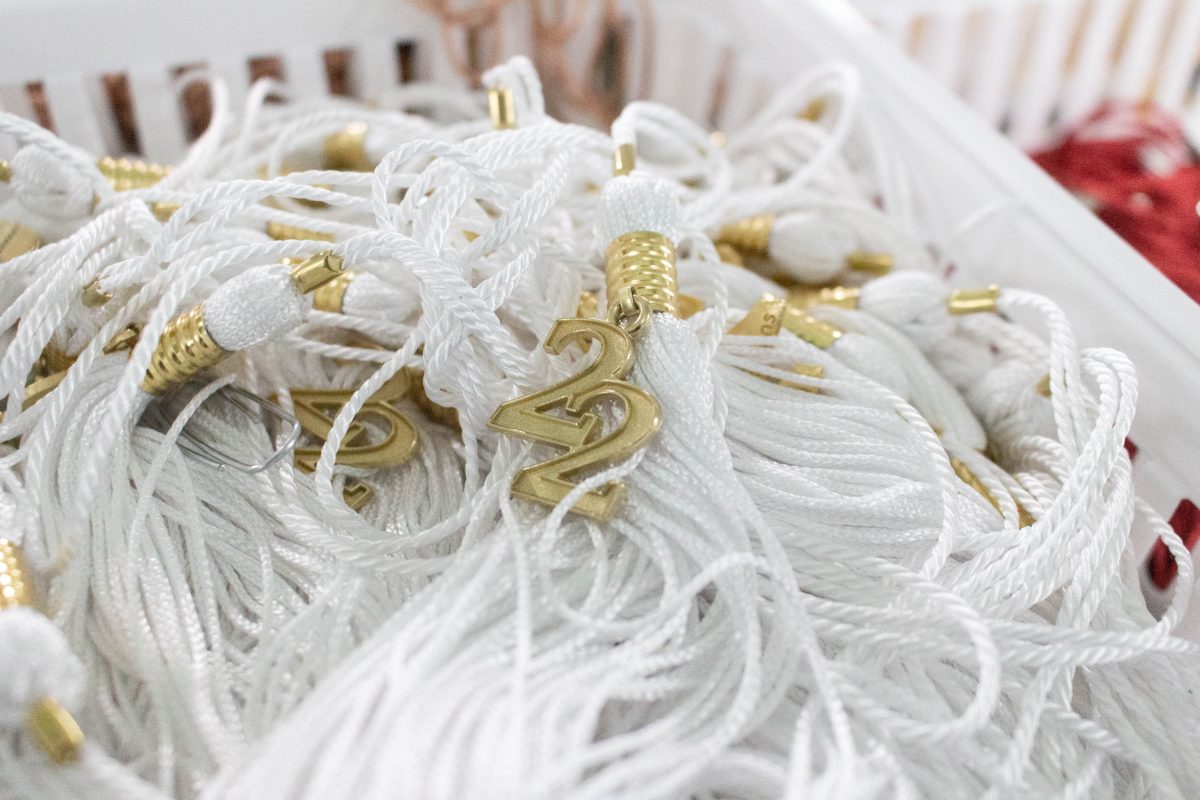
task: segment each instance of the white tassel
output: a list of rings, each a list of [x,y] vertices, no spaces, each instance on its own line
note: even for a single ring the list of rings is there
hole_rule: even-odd
[[[13,197],[0,205],[0,218],[26,225],[39,233],[45,241],[55,241],[71,234],[90,218],[96,199],[96,192],[92,179],[47,150],[35,144],[28,144],[21,148],[12,159],[10,184]]]

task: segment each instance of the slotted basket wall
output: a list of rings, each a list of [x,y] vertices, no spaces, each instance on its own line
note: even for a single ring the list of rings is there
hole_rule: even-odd
[[[1197,65],[1200,58],[1200,3],[1195,0],[854,0],[886,37],[910,54],[992,124],[1005,130],[1023,148],[1045,145],[1058,131],[1083,119],[1104,100],[1151,101],[1185,120],[1200,111]]]

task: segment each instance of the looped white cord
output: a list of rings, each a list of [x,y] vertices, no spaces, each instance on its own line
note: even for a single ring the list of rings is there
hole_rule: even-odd
[[[204,69],[189,69],[177,76],[174,82],[177,91],[181,92],[193,83],[199,81],[203,82],[211,99],[210,106],[212,110],[208,125],[203,133],[194,141],[181,162],[173,166],[169,174],[153,187],[159,191],[170,191],[186,185],[193,179],[206,176],[218,162],[217,155],[233,124],[229,107],[229,89],[223,80],[210,74]]]
[[[545,103],[540,78],[529,59],[521,54],[512,57],[505,62],[484,72],[481,77],[484,85],[492,89],[508,89],[513,93],[516,109],[517,125],[537,124],[545,119]]]
[[[73,168],[75,172],[89,177],[96,192],[104,197],[116,192],[102,177],[95,163],[95,158],[76,147],[67,143],[36,123],[8,112],[0,112],[0,133],[10,136],[23,146],[43,150],[63,164]]]
[[[814,143],[814,147],[795,169],[789,171],[780,181],[765,187],[757,187],[731,192],[722,207],[722,219],[735,219],[779,210],[794,200],[796,194],[828,169],[837,170],[840,151],[850,135],[857,115],[861,91],[861,80],[856,70],[845,64],[827,64],[798,79],[777,101],[766,108],[740,132],[730,136],[729,149],[736,159],[738,153],[760,147],[759,137],[768,136],[781,117],[788,126],[798,109],[793,109],[797,96],[810,96],[814,89],[829,83],[831,94],[835,96],[833,120],[826,134],[811,125],[800,125],[800,132]]]
[[[732,184],[732,172],[724,151],[714,145],[708,133],[689,118],[667,106],[645,101],[636,101],[626,106],[611,125],[612,144],[614,148],[626,145],[635,146],[639,169],[672,178],[672,190],[678,192],[683,206],[682,225],[691,228],[705,228],[714,224],[719,217],[719,205],[722,196]]]
[[[71,219],[85,216],[91,212],[94,194],[92,183],[86,175],[81,174],[49,152],[35,145],[26,145],[12,158],[13,187],[16,198],[33,213],[56,219]]]

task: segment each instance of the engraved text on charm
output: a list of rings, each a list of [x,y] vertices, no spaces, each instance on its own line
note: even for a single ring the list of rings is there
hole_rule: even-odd
[[[633,339],[618,326],[598,319],[559,319],[548,334],[545,350],[558,355],[572,342],[596,341],[599,352],[596,361],[579,373],[552,386],[502,404],[493,415],[488,425],[499,432],[565,448],[565,454],[520,470],[511,488],[515,496],[552,506],[560,503],[575,487],[577,478],[583,473],[624,460],[646,444],[660,426],[659,406],[655,398],[643,389],[624,381],[633,365]],[[625,486],[614,481],[583,495],[571,511],[602,521],[610,519],[625,493]],[[620,400],[624,418],[614,430],[602,434],[600,418],[588,410],[603,400]]]

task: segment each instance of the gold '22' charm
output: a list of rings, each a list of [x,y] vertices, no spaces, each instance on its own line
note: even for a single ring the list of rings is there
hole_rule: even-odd
[[[548,334],[544,349],[558,356],[570,343],[596,342],[599,351],[595,361],[581,372],[550,387],[501,404],[488,424],[499,432],[564,448],[566,453],[521,470],[512,483],[512,495],[554,507],[576,487],[575,480],[582,474],[624,460],[647,443],[661,424],[658,401],[645,390],[624,381],[634,362],[634,342],[629,334],[616,325],[599,319],[559,319]],[[610,519],[626,493],[624,485],[612,481],[583,495],[570,510],[602,522]],[[623,406],[623,420],[614,430],[603,434],[600,418],[588,410],[604,400],[619,400]]]
[[[402,464],[414,454],[418,444],[418,433],[412,422],[390,403],[407,395],[411,389],[412,378],[404,372],[386,384],[365,403],[350,426],[335,459],[335,464],[365,468],[382,468]],[[354,393],[355,389],[292,389],[291,395],[296,415],[304,431],[323,443],[331,430],[334,418]],[[359,510],[374,494],[366,484],[352,482],[345,488],[344,499],[351,508]],[[317,447],[300,447],[295,450],[295,466],[306,472],[314,471],[322,450]],[[372,419],[385,431],[381,439],[370,441],[363,419]]]

